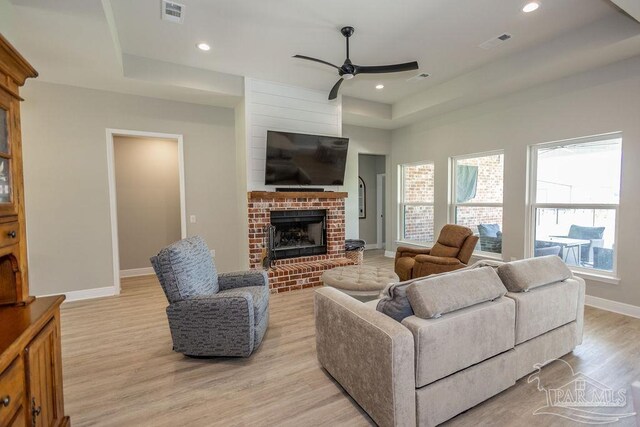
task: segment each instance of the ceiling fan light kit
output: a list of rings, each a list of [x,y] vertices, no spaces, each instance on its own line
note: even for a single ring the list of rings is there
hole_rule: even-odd
[[[340,30],[342,34],[346,39],[346,58],[342,66],[337,66],[326,61],[315,58],[302,55],[294,55],[294,58],[302,59],[320,63],[337,69],[340,77],[331,90],[328,99],[332,100],[337,98],[339,89],[343,81],[351,79],[359,74],[374,74],[400,72],[413,70],[417,70],[419,67],[416,61],[399,64],[376,66],[361,66],[352,63],[350,59],[349,39],[354,33],[354,28],[350,26],[346,26]]]

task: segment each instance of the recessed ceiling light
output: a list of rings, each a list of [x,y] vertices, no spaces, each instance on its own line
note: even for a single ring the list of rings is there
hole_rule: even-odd
[[[524,11],[522,12],[528,13],[532,12],[538,9],[540,5],[536,2],[530,2],[525,5],[522,10]]]
[[[211,48],[209,44],[202,42],[200,43],[198,43],[197,46],[200,50],[205,51],[209,51]]]
[[[380,90],[384,88],[384,85],[383,84],[379,84],[374,87],[379,90]]]

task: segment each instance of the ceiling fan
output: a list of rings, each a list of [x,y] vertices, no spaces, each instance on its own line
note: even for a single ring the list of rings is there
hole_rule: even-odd
[[[419,68],[417,61],[399,64],[376,66],[363,66],[352,64],[349,55],[349,38],[354,34],[354,28],[350,26],[341,28],[341,32],[346,39],[346,58],[342,66],[337,66],[328,62],[318,59],[302,55],[294,55],[294,58],[303,59],[320,63],[330,66],[338,70],[339,79],[330,91],[328,99],[332,100],[336,98],[341,84],[345,80],[351,79],[358,74],[366,74],[389,73],[416,70]]]

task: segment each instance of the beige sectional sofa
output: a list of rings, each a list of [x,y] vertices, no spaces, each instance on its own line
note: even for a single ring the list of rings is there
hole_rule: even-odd
[[[574,276],[558,257],[543,257],[494,266],[477,265],[460,271],[393,285],[386,290],[386,296],[379,301],[363,303],[335,289],[323,288],[315,292],[315,307],[317,352],[320,363],[380,426],[432,426],[443,422],[512,386],[520,378],[535,370],[535,363],[544,363],[567,354],[582,341],[585,284],[583,280]],[[405,304],[405,313],[398,317],[398,304]]]

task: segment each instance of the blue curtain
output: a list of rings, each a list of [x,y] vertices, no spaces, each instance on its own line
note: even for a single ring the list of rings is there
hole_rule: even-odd
[[[456,176],[456,203],[462,203],[471,200],[476,196],[477,186],[478,170],[478,166],[457,165]]]

